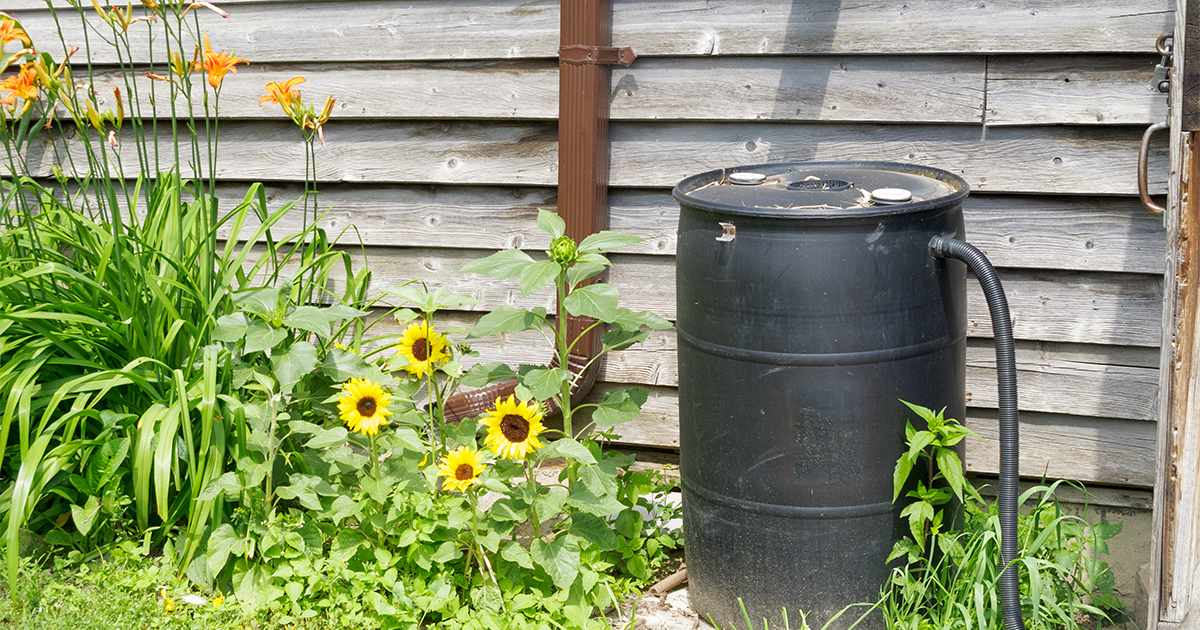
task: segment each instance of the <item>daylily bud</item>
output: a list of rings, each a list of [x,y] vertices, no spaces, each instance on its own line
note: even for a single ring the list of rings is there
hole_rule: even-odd
[[[569,237],[564,235],[556,238],[552,241],[550,248],[547,252],[548,256],[555,262],[563,266],[567,266],[573,263],[577,257],[577,246],[574,240]]]

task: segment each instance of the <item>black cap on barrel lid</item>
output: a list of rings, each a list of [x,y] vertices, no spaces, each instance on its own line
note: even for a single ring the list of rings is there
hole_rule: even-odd
[[[766,164],[711,171],[685,179],[676,186],[674,196],[682,203],[741,213],[779,215],[842,212],[864,213],[901,211],[916,204],[923,206],[931,202],[945,204],[966,196],[968,187],[965,181],[949,172],[916,165],[884,162],[801,162]]]

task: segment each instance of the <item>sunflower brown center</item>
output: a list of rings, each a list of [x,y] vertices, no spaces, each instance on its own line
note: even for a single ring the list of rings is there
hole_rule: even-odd
[[[528,437],[530,426],[527,420],[521,416],[513,414],[507,414],[501,421],[499,425],[500,431],[509,442],[518,443],[525,441]]]
[[[377,408],[377,404],[374,398],[370,397],[363,397],[358,402],[356,406],[357,412],[364,417],[372,417],[375,413]]]
[[[429,356],[429,345],[427,339],[423,338],[419,338],[414,341],[412,347],[412,353],[415,359],[419,361],[426,361]]]
[[[472,465],[467,463],[463,463],[458,466],[455,471],[455,476],[456,480],[463,481],[471,479],[474,475],[474,469]]]

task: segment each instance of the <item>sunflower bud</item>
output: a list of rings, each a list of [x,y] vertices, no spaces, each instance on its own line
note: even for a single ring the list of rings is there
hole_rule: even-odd
[[[557,237],[553,240],[547,254],[553,261],[561,265],[566,266],[570,265],[576,260],[578,253],[575,241],[566,235]]]

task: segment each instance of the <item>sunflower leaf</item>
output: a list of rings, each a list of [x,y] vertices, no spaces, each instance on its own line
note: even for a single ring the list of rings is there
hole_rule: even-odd
[[[618,301],[619,293],[615,287],[605,284],[595,284],[575,289],[563,301],[564,306],[571,315],[590,317],[606,322],[611,321],[618,316]]]
[[[471,261],[456,271],[456,273],[474,273],[500,279],[514,276],[523,272],[527,266],[536,263],[529,255],[518,249],[505,249],[497,252],[485,258]]]
[[[530,556],[536,564],[546,571],[556,586],[564,591],[570,589],[578,576],[581,566],[578,544],[571,535],[560,534],[552,541],[548,543],[540,539],[534,539],[530,549]]]
[[[551,443],[544,456],[558,456],[572,458],[584,464],[595,464],[596,460],[590,451],[583,445],[574,439],[568,438],[560,438]]]
[[[528,330],[536,330],[542,328],[543,320],[532,312],[509,305],[502,305],[480,318],[467,338],[475,338],[487,336],[499,333],[516,333]]]
[[[605,265],[597,263],[578,261],[567,270],[567,280],[570,286],[575,286],[587,279],[595,276],[604,271]]]
[[[306,341],[298,341],[284,351],[272,355],[271,360],[274,376],[284,390],[288,390],[290,385],[295,384],[314,370],[318,362],[317,351],[315,347]]]
[[[304,444],[308,448],[324,448],[343,444],[347,441],[348,431],[343,427],[336,427],[329,430],[318,428],[314,437]]]
[[[618,541],[610,525],[602,518],[583,512],[576,512],[571,515],[571,532],[583,539],[597,544],[603,550],[607,551],[616,550]]]
[[[631,388],[626,390],[616,390],[607,392],[604,399],[593,412],[592,419],[598,426],[614,426],[628,422],[638,417],[641,412],[641,408],[648,398],[649,390],[642,388]]]
[[[481,387],[491,382],[512,379],[517,376],[506,363],[491,363],[477,364],[471,368],[460,378],[459,383],[465,387]]]
[[[267,318],[272,316],[277,306],[279,297],[279,288],[265,287],[235,297],[234,302],[245,311]]]
[[[245,314],[240,312],[224,315],[217,320],[217,324],[212,334],[213,339],[223,342],[234,343],[241,340],[249,329],[250,323]]]
[[[284,325],[313,333],[323,338],[329,336],[332,323],[339,319],[345,319],[345,316],[340,316],[332,312],[332,309],[326,309],[310,306],[299,306],[287,314],[281,321]],[[367,313],[350,309],[356,313]]]
[[[603,349],[601,353],[626,349],[645,340],[649,335],[649,331],[614,329],[604,333],[602,336]]]
[[[522,297],[528,297],[557,278],[562,268],[560,264],[552,260],[541,260],[527,267],[521,272],[521,287]]]
[[[377,382],[383,382],[377,375],[371,372],[373,367],[377,373],[379,369],[369,364],[360,356],[352,352],[332,349],[325,356],[321,364],[322,372],[334,382],[344,382],[354,377],[364,377]]]
[[[578,251],[582,253],[603,253],[613,251],[634,244],[642,242],[643,238],[630,234],[611,231],[602,231],[588,236],[578,245]]]
[[[539,208],[537,222],[538,228],[549,235],[551,239],[564,235],[566,225],[564,220],[554,212]]]
[[[274,347],[286,338],[286,332],[280,329],[275,329],[265,322],[261,321],[255,321],[250,324],[245,336],[245,344],[243,352],[247,354],[264,350]]]
[[[656,314],[649,311],[634,311],[623,307],[618,309],[617,315],[611,323],[618,327],[627,330],[638,330],[643,326],[653,330],[671,329],[673,326],[671,322]]]
[[[523,376],[522,382],[530,391],[534,399],[541,400],[549,399],[557,393],[561,392],[562,384],[569,376],[568,372],[560,368],[547,369],[537,368],[530,371]]]

